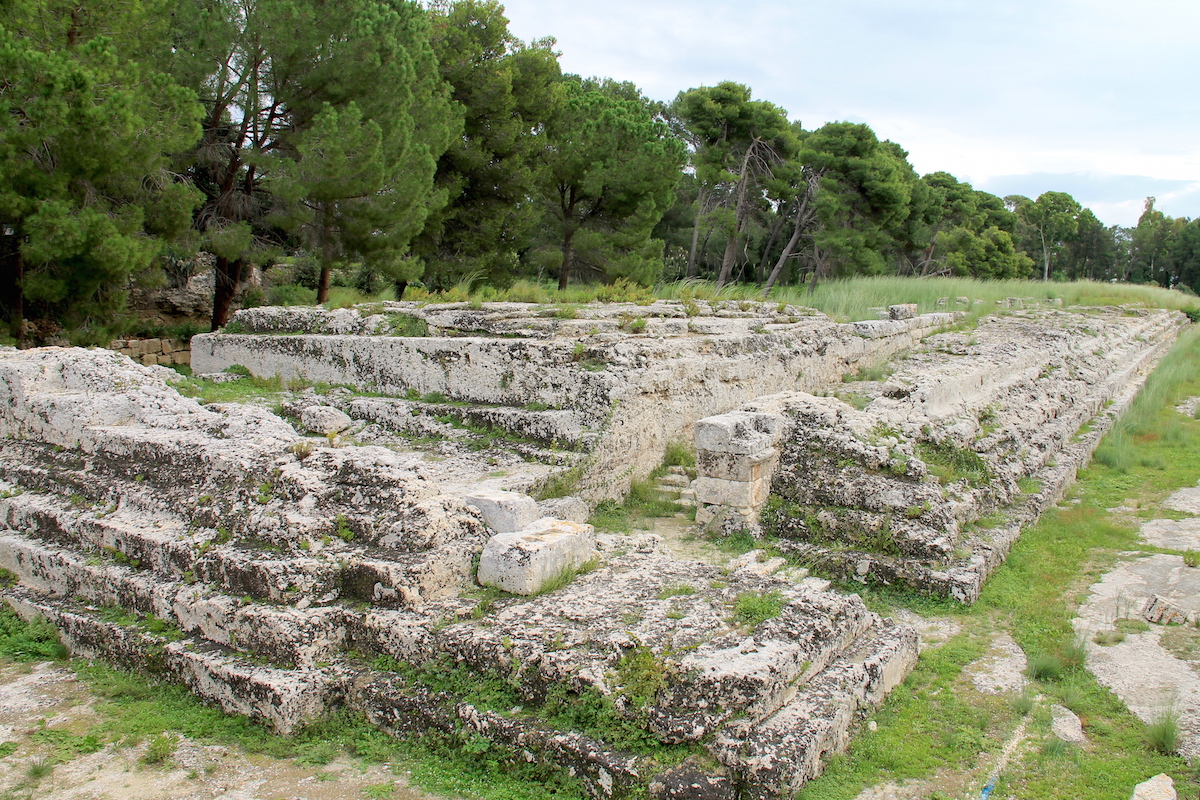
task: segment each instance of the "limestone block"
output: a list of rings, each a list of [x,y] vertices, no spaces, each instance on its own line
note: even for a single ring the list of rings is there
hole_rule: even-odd
[[[1165,774],[1159,774],[1135,786],[1131,800],[1177,800],[1177,795],[1174,785],[1173,779]]]
[[[497,534],[488,541],[483,550],[476,579],[481,585],[494,587],[515,594],[526,596],[536,594],[548,584],[572,570],[578,569],[593,557],[595,538],[593,526],[545,518],[521,531]]]
[[[537,502],[541,517],[549,517],[579,523],[586,523],[590,516],[590,510],[588,504],[580,498],[568,496],[569,497],[553,498]]]
[[[897,304],[888,307],[889,315],[891,319],[896,320],[912,319],[918,315],[918,308],[917,304]]]
[[[1081,722],[1078,716],[1068,709],[1060,705],[1051,705],[1052,723],[1052,732],[1055,737],[1062,741],[1073,744],[1080,744],[1086,741]]]
[[[697,454],[697,468],[701,476],[736,481],[745,481],[770,480],[779,458],[779,452],[773,447],[758,453],[750,454],[725,453],[706,450],[700,450]]]
[[[698,450],[707,450],[728,453],[749,454],[762,452],[772,446],[774,438],[772,434],[759,429],[767,426],[766,421],[756,418],[770,416],[739,412],[710,416],[696,422],[695,442]]]
[[[352,424],[352,419],[338,409],[326,406],[310,406],[301,413],[301,423],[304,428],[315,433],[326,435],[343,431]]]
[[[654,800],[671,800],[675,798],[690,800],[734,800],[737,795],[737,786],[725,772],[715,774],[695,757],[691,757],[679,765],[656,776],[649,784],[650,797]]]
[[[171,340],[166,339],[162,339],[160,342],[160,347],[161,353],[165,355],[169,355],[173,350],[173,344]]]
[[[507,533],[524,530],[545,516],[531,497],[516,492],[481,490],[464,496],[464,501],[478,510],[488,526],[497,533]]]
[[[697,501],[703,503],[741,508],[755,508],[765,503],[769,495],[770,485],[768,480],[736,481],[705,477],[699,477],[692,485]]]
[[[139,357],[140,363],[146,366],[155,365],[157,364],[157,355],[150,353],[144,353]]]

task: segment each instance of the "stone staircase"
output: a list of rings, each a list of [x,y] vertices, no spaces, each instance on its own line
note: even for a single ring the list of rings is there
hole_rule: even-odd
[[[870,613],[860,600],[775,574],[779,564],[748,564],[736,571],[671,559],[655,536],[598,536],[594,563],[560,588],[528,598],[484,592],[475,585],[474,562],[494,532],[462,495],[423,476],[424,457],[351,441],[355,434],[313,440],[263,409],[236,404],[202,406],[173,392],[158,372],[108,352],[50,348],[36,351],[0,350],[0,565],[6,571],[0,595],[22,616],[50,619],[71,652],[177,681],[230,713],[248,714],[287,735],[337,706],[357,710],[380,727],[406,735],[430,729],[461,737],[471,730],[511,749],[514,758],[536,758],[574,772],[596,797],[644,796],[647,786],[686,785],[688,773],[621,750],[586,730],[554,729],[540,714],[549,697],[590,700],[659,741],[693,747],[706,777],[730,798],[780,796],[817,774],[823,755],[844,745],[852,725],[902,678],[916,658],[916,634]],[[356,419],[430,420],[422,401],[313,395],[284,408],[291,417],[332,419],[328,413],[304,415],[316,402]],[[573,422],[564,415],[526,408],[526,430],[568,444]],[[469,688],[487,680],[516,694],[516,703],[490,707],[464,700]],[[469,683],[456,691],[420,678],[445,664],[466,671]],[[800,737],[785,727],[818,710],[830,722]],[[676,471],[665,482],[682,491],[687,476]],[[481,411],[455,406],[468,421]],[[742,606],[766,599],[753,614]]]
[[[692,479],[685,468],[678,466],[670,466],[667,473],[657,478],[656,485],[659,492],[665,497],[672,500],[682,507],[695,507],[695,494],[691,487]]]
[[[903,585],[973,603],[988,575],[1003,561],[1022,528],[1058,499],[1186,322],[1178,312],[1098,309],[1087,314],[1067,312],[1019,312],[983,321],[974,332],[941,332],[900,360],[888,380],[844,384],[838,397],[786,392],[762,398],[735,411],[697,423],[699,522],[726,531],[746,529],[777,535],[779,548],[828,573],[865,582]]]

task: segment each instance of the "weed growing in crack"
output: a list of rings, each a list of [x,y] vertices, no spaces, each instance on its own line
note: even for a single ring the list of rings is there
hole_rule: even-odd
[[[734,603],[734,619],[736,623],[752,627],[756,627],[763,622],[778,616],[787,602],[778,591],[772,591],[764,594],[756,592],[748,591],[739,594]]]

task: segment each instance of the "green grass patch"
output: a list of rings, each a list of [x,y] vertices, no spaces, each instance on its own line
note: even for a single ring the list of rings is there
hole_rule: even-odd
[[[786,603],[782,595],[777,591],[762,593],[748,591],[738,595],[733,606],[733,613],[734,619],[737,624],[755,627],[769,619],[777,617],[781,612]]]

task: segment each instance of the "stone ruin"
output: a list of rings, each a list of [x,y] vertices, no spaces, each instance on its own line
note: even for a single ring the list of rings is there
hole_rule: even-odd
[[[621,495],[659,464],[669,443],[695,439],[700,476],[683,492],[712,533],[770,533],[778,550],[854,580],[904,583],[971,602],[1024,523],[1055,498],[1184,321],[1170,312],[1018,310],[955,333],[955,315],[894,307],[886,319],[840,324],[810,310],[778,304],[661,302],[558,309],[521,304],[385,304],[357,309],[253,309],[239,312],[225,332],[193,339],[193,369],[214,374],[236,365],[256,375],[328,384],[294,392],[276,413],[253,404],[200,404],[171,388],[178,374],[103,350],[0,350],[0,566],[9,572],[2,595],[19,614],[51,619],[72,652],[159,674],[234,713],[248,714],[287,734],[337,706],[360,711],[379,727],[404,735],[427,730],[487,738],[518,758],[563,767],[597,797],[765,798],[786,796],[820,772],[823,758],[845,747],[854,724],[904,678],[916,660],[917,634],[779,559],[746,555],[723,568],[676,558],[657,535],[598,533],[585,523],[589,506]],[[633,753],[578,731],[556,729],[538,712],[552,702],[594,703],[668,748]],[[427,678],[430,670],[500,684],[517,699],[513,707],[491,708]],[[841,382],[891,359],[898,368],[885,380]],[[1004,525],[977,524],[998,510]]]

